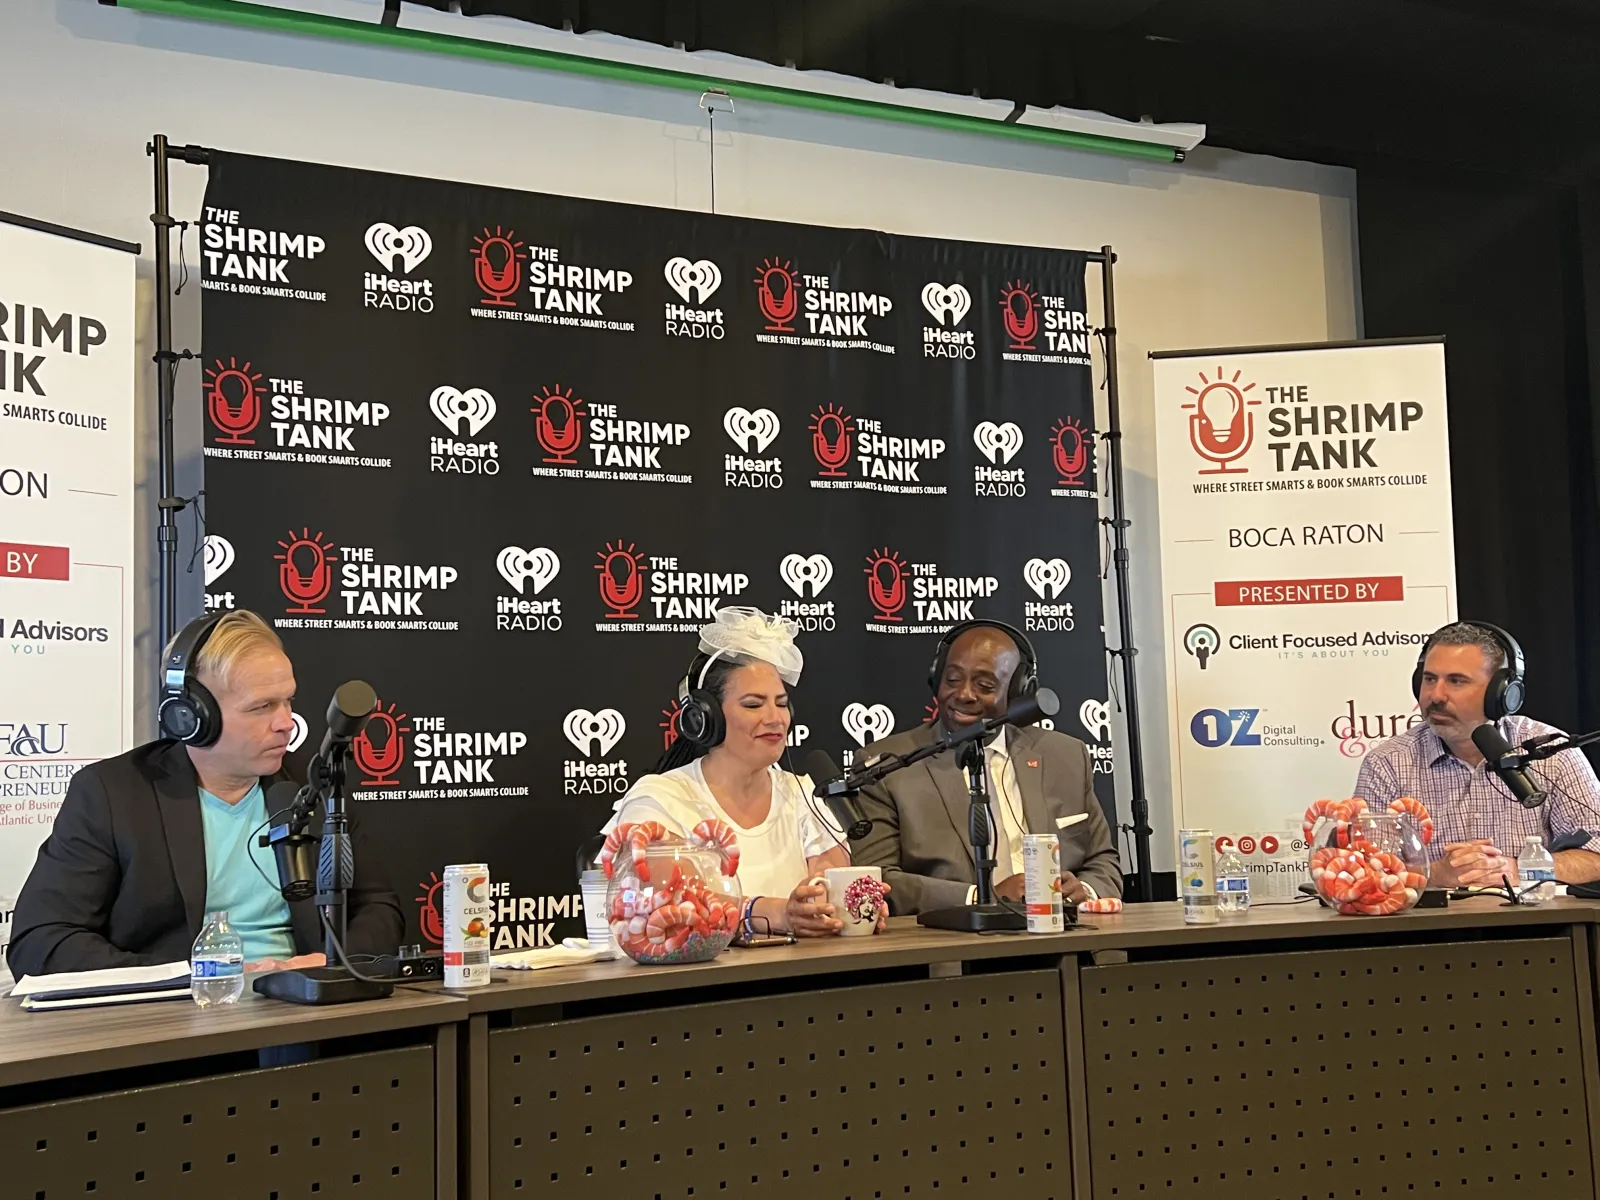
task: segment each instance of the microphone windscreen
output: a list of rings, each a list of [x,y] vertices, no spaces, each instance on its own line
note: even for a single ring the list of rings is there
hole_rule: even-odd
[[[803,761],[804,771],[811,779],[814,786],[820,786],[841,778],[843,774],[837,765],[825,751],[818,749],[810,751]]]
[[[350,680],[339,686],[331,699],[326,715],[328,733],[337,740],[350,740],[360,733],[367,720],[378,706],[378,699],[374,690],[369,684],[360,680]]]
[[[1033,695],[1013,703],[1008,709],[1004,717],[1006,723],[1019,727],[1031,725],[1043,717],[1052,717],[1061,710],[1058,695],[1050,688],[1040,688]]]
[[[1484,757],[1496,763],[1502,758],[1512,752],[1512,747],[1494,724],[1485,721],[1473,730],[1471,736],[1473,743]]]

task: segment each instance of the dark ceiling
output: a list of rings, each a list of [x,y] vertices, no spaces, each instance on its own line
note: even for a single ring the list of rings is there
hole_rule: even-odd
[[[578,32],[598,30],[695,50],[713,49],[769,61],[963,94],[1101,110],[1130,118],[1205,122],[1211,144],[1356,165],[1386,159],[1551,177],[1587,176],[1595,170],[1600,100],[1600,0],[1004,0],[630,0],[463,0],[463,12],[512,16]]]

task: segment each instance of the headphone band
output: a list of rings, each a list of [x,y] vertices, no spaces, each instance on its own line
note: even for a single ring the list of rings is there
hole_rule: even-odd
[[[1037,688],[1038,678],[1038,664],[1037,655],[1031,641],[1021,629],[1002,621],[983,618],[978,618],[953,625],[941,638],[929,669],[929,688],[936,694],[951,648],[956,640],[965,633],[975,628],[991,628],[1006,634],[1017,648],[1020,660],[1008,691],[1009,696],[1019,697]]]

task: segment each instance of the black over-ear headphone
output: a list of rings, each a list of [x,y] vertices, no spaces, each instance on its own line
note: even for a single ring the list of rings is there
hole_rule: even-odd
[[[1018,628],[998,620],[976,619],[959,623],[946,632],[937,645],[928,673],[928,683],[931,691],[937,695],[950,649],[956,639],[964,633],[975,628],[992,628],[1004,632],[1013,640],[1020,654],[1019,664],[1012,676],[1007,699],[1014,701],[1025,699],[1035,694],[1039,688],[1036,653],[1028,637]]]
[[[206,686],[193,676],[193,665],[200,651],[227,612],[222,610],[195,619],[183,628],[174,640],[162,666],[162,696],[158,711],[159,728],[162,735],[190,746],[203,748],[215,744],[222,731],[222,715],[215,699]]]
[[[721,704],[717,697],[703,686],[711,665],[721,655],[720,651],[712,655],[698,654],[678,686],[678,731],[681,736],[704,751],[721,743],[726,735],[726,723]],[[793,722],[793,705],[791,700],[788,711]],[[737,662],[730,658],[723,658],[728,662]]]
[[[1490,632],[1505,653],[1506,664],[1495,671],[1487,686],[1484,699],[1485,717],[1491,722],[1519,712],[1525,698],[1525,660],[1523,651],[1516,639],[1504,628],[1479,620],[1459,620],[1451,625],[1470,625]],[[1419,655],[1412,679],[1413,696],[1419,699],[1426,656],[1434,644],[1434,639],[1441,630],[1435,630],[1425,642]]]

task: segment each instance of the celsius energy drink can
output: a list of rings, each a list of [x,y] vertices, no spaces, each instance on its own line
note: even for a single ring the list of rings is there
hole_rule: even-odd
[[[1216,901],[1213,835],[1210,829],[1185,829],[1179,831],[1179,857],[1178,864],[1184,920],[1188,924],[1214,924],[1219,922],[1219,914]]]
[[[493,907],[488,864],[447,865],[443,881],[443,913],[444,987],[463,988],[487,985],[490,981],[490,951],[492,936]]]
[[[1061,933],[1064,929],[1059,837],[1055,834],[1026,834],[1023,839],[1022,851],[1024,872],[1027,931],[1031,933]]]

